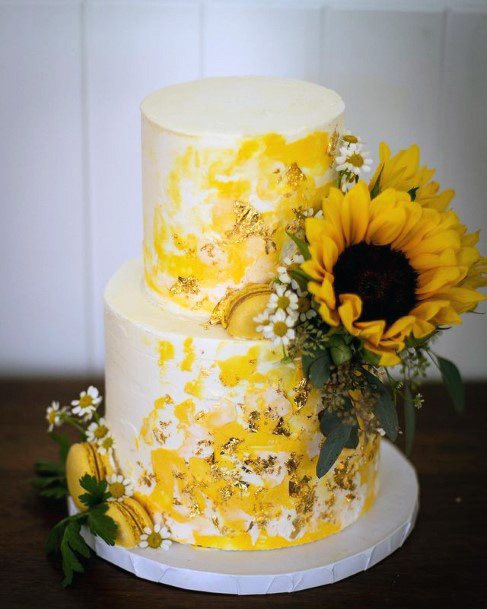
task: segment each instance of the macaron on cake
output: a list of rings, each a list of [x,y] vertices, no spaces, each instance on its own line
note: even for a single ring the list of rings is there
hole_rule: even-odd
[[[117,529],[116,544],[125,547],[134,547],[138,545],[140,540],[141,535],[147,527],[152,529],[153,523],[151,518],[143,506],[134,498],[129,497],[121,501],[111,502],[108,510],[107,515],[112,518],[117,525]]]
[[[79,497],[86,492],[80,485],[80,479],[83,475],[88,474],[95,477],[97,481],[103,480],[112,473],[112,468],[107,458],[100,454],[95,444],[88,442],[77,443],[72,445],[69,451],[66,462],[66,474],[69,493],[73,500],[77,508],[81,511],[85,511],[88,507],[80,501]]]

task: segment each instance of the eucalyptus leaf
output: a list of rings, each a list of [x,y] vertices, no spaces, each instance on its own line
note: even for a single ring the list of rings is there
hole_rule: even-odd
[[[328,435],[322,445],[317,464],[317,469],[316,471],[318,478],[322,478],[333,466],[345,446],[349,440],[352,427],[341,423],[340,425],[335,427]]]
[[[286,232],[289,238],[291,238],[298,248],[298,249],[305,260],[310,260],[311,256],[308,243],[290,232]]]
[[[348,448],[353,449],[357,448],[359,440],[359,433],[358,435],[359,430],[357,426],[352,426],[351,429],[349,438],[346,444],[345,443],[345,448]]]
[[[405,446],[407,456],[411,453],[413,445],[415,432],[415,421],[416,415],[412,395],[408,384],[405,386],[404,401],[404,410],[405,432]]]
[[[341,421],[335,413],[328,410],[324,410],[321,417],[320,422],[320,429],[324,436],[328,436],[333,430],[337,426],[341,425]]]
[[[442,377],[444,383],[452,401],[455,409],[459,413],[464,411],[465,405],[465,390],[460,372],[455,364],[449,360],[435,354]]]
[[[364,369],[364,374],[377,398],[373,407],[373,411],[386,434],[392,441],[396,440],[398,435],[399,425],[396,408],[391,393],[385,385],[374,375]]]
[[[302,360],[303,370],[305,374],[311,381],[315,387],[320,388],[327,383],[330,377],[331,358],[328,349],[322,349],[314,352],[310,355],[303,355]]]

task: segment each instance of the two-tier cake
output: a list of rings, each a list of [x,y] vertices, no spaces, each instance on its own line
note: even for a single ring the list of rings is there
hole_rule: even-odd
[[[106,289],[106,420],[114,439],[113,467],[134,481],[136,500],[145,507],[154,522],[166,525],[174,542],[234,550],[263,550],[300,544],[323,538],[351,524],[372,505],[377,489],[379,436],[360,432],[357,448],[345,448],[328,474],[319,480],[315,469],[323,438],[319,428],[320,395],[304,377],[300,364],[283,360],[282,349],[250,332],[246,302],[251,298],[269,299],[265,285],[274,279],[287,253],[287,232],[320,207],[321,200],[336,177],[332,164],[335,145],[343,130],[344,103],[335,92],[314,84],[286,79],[249,77],[210,79],[168,87],[149,96],[142,103],[142,160],[144,215],[143,261],[129,261],[114,276]]]

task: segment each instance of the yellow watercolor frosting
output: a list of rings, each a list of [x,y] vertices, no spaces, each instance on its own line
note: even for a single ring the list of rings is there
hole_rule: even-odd
[[[169,313],[147,299],[141,287],[142,265],[131,263],[122,269],[107,292],[107,354],[106,358],[107,420],[116,442],[116,456],[122,472],[134,481],[137,500],[143,504],[156,522],[163,522],[171,531],[171,538],[179,542],[225,549],[269,549],[305,543],[333,534],[352,523],[372,505],[377,491],[379,447],[379,437],[362,434],[357,450],[345,449],[332,470],[322,479],[316,478],[316,464],[323,437],[319,431],[318,416],[321,407],[318,393],[306,380],[298,363],[286,364],[281,361],[281,352],[268,341],[234,339],[220,326],[203,327],[197,319]]]
[[[303,211],[311,207],[317,208],[335,175],[330,167],[332,158],[328,153],[329,142],[336,130],[341,127],[340,116],[319,128],[289,135],[272,132],[259,135],[212,138],[171,133],[143,116],[144,232],[144,259],[146,284],[153,293],[187,309],[210,313],[228,289],[240,288],[249,283],[266,283],[275,275],[287,230],[295,225]]]

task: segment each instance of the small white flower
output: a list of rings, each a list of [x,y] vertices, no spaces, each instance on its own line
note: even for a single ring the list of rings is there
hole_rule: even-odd
[[[275,286],[275,292],[270,297],[268,307],[271,311],[283,310],[285,313],[291,314],[298,309],[298,296],[284,284]]]
[[[308,292],[304,292],[299,296],[298,307],[299,319],[302,323],[316,316],[317,314],[316,310],[312,308],[311,303],[311,299]]]
[[[102,455],[110,455],[113,451],[115,442],[113,436],[108,432],[97,444],[97,451]]]
[[[356,176],[360,176],[360,174],[370,172],[372,161],[369,157],[369,153],[362,150],[361,144],[352,144],[348,146],[342,146],[340,149],[340,154],[336,159],[336,168],[338,172],[347,172]]]
[[[281,283],[286,285],[290,285],[292,280],[289,274],[288,273],[288,268],[285,266],[279,266],[277,269],[278,276],[279,280]]]
[[[131,480],[120,475],[115,474],[110,476],[106,479],[108,487],[107,491],[111,494],[107,501],[116,501],[120,502],[127,497],[132,496],[134,492],[134,488],[133,484]]]
[[[167,528],[159,524],[155,524],[152,529],[149,527],[145,527],[143,534],[140,535],[139,548],[147,548],[168,550],[172,543],[168,538],[169,536],[169,532]]]
[[[350,130],[346,130],[341,139],[341,146],[349,146],[354,145],[361,144],[362,141],[360,137],[353,134]]]
[[[66,412],[64,408],[60,409],[60,403],[57,401],[52,401],[50,406],[46,410],[46,419],[48,423],[48,432],[53,432],[54,427],[58,427],[62,425],[63,419],[63,414]]]
[[[78,400],[73,400],[71,403],[72,409],[72,413],[87,421],[91,420],[93,414],[102,400],[98,390],[94,386],[90,386],[87,390],[81,392]]]
[[[257,332],[264,332],[270,321],[271,310],[267,307],[264,311],[255,317],[254,316],[254,321],[257,324],[256,329]]]
[[[293,255],[285,257],[283,261],[286,266],[297,265],[301,265],[304,261],[304,257],[299,253],[298,253],[293,254]]]
[[[108,427],[104,418],[100,418],[97,422],[92,422],[89,426],[86,432],[86,437],[87,441],[94,443],[100,443],[103,439],[109,432]]]
[[[321,209],[319,209],[314,216],[315,218],[319,219],[323,218],[323,210]]]
[[[297,315],[286,315],[285,311],[279,309],[275,314],[270,317],[270,324],[268,324],[264,330],[264,335],[268,340],[272,340],[273,344],[287,346],[291,340],[295,339],[295,333],[294,326],[297,320]]]

